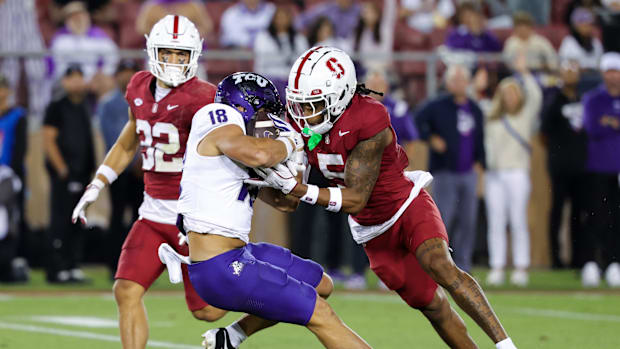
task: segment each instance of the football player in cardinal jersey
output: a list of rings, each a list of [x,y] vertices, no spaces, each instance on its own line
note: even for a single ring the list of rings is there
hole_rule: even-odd
[[[326,348],[370,348],[367,343],[346,326],[324,300],[333,291],[333,283],[317,263],[297,257],[285,248],[265,243],[248,243],[255,195],[243,181],[249,178],[249,168],[278,166],[285,167],[281,162],[292,162],[291,167],[295,166],[297,154],[303,157],[303,137],[293,130],[292,126],[280,118],[284,110],[276,88],[269,80],[257,74],[240,72],[228,76],[219,83],[214,103],[201,108],[194,118],[187,144],[179,200],[177,225],[182,232],[187,232],[190,258],[181,257],[166,244],[159,248],[172,274],[180,275],[179,262],[188,263],[189,277],[198,294],[207,302],[223,309],[250,313],[254,324],[263,328],[272,325],[277,321],[303,325],[315,334]],[[281,210],[293,211],[300,200],[272,188],[264,188],[258,192],[258,198]],[[208,347],[232,348],[239,341],[233,333],[223,332],[210,334],[206,332],[204,344]],[[279,131],[276,139],[253,137],[256,120],[267,117]]]
[[[300,56],[291,69],[286,95],[288,112],[298,130],[307,136],[305,151],[310,165],[318,167],[333,186],[326,189],[300,183],[284,168],[263,170],[267,176],[261,181],[245,180],[249,183],[281,189],[307,203],[320,205],[333,212],[343,211],[349,213],[349,223],[353,237],[358,244],[362,244],[369,258],[371,268],[388,287],[398,293],[409,306],[419,310],[424,314],[441,337],[452,348],[476,348],[461,318],[451,306],[441,286],[449,292],[457,304],[478,324],[500,349],[515,348],[476,280],[455,265],[450,255],[447,234],[436,205],[424,188],[432,179],[431,174],[421,171],[403,172],[409,163],[405,152],[396,142],[396,136],[385,107],[374,99],[365,95],[372,92],[357,83],[354,65],[346,53],[336,48],[319,46],[310,49]],[[235,323],[236,327],[210,331],[243,330],[243,335],[248,336],[255,332],[254,319],[245,317]]]
[[[144,199],[139,211],[140,219],[135,222],[124,243],[119,260],[113,289],[119,312],[119,325],[123,348],[145,348],[148,336],[148,323],[142,299],[146,291],[163,271],[165,267],[158,256],[158,246],[166,241],[184,255],[188,254],[188,246],[177,243],[176,210],[184,154],[193,116],[202,106],[214,102],[215,86],[195,77],[202,48],[202,41],[194,24],[183,16],[168,15],[155,24],[147,38],[150,72],[142,71],[135,74],[127,87],[126,98],[129,104],[129,119],[127,123],[74,210],[72,219],[86,224],[85,208],[96,200],[104,186],[113,182],[119,173],[127,168],[139,148],[141,154],[145,186]],[[197,320],[214,321],[224,315],[225,311],[209,306],[197,295],[187,277],[187,269],[183,268],[186,303]]]

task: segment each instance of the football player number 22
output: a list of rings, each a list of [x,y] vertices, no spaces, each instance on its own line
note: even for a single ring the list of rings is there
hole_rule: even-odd
[[[136,132],[144,134],[144,138],[139,144],[147,149],[142,153],[143,165],[143,170],[161,172],[180,172],[182,169],[182,153],[177,157],[173,157],[169,160],[164,160],[164,154],[169,155],[174,155],[180,150],[179,134],[178,130],[173,124],[164,122],[157,122],[152,128],[146,120],[136,119]],[[168,143],[163,143],[158,141],[153,144],[153,138],[158,138],[165,134],[168,136]]]

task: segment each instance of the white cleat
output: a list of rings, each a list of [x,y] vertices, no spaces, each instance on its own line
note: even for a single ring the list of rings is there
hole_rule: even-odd
[[[595,261],[590,261],[585,264],[581,272],[582,287],[598,287],[600,283],[600,271],[598,266]]]
[[[517,269],[512,272],[510,280],[511,284],[512,284],[519,287],[526,287],[528,284],[529,280],[529,276],[527,271],[523,269]]]
[[[620,287],[620,264],[616,262],[614,262],[609,265],[606,270],[605,274],[605,278],[607,283],[609,287],[616,288]]]
[[[204,339],[202,343],[203,347],[207,349],[237,349],[231,344],[230,337],[226,328],[218,328],[216,329],[211,329],[204,333],[202,336]]]
[[[174,250],[170,245],[166,243],[162,243],[158,249],[158,255],[162,263],[165,264],[168,270],[169,278],[171,283],[176,284],[182,282],[183,280],[181,265],[181,263],[190,264],[189,257],[181,255]]]
[[[504,284],[505,280],[505,275],[503,270],[501,269],[492,269],[487,276],[486,281],[487,284],[491,286],[500,286]]]

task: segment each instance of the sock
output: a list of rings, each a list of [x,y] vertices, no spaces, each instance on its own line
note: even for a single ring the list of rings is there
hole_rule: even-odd
[[[234,323],[226,327],[226,329],[228,332],[230,340],[234,347],[238,347],[247,337],[246,333],[242,329],[237,322]]]
[[[496,344],[496,348],[499,349],[516,349],[516,347],[512,341],[510,337],[507,338],[497,343]]]

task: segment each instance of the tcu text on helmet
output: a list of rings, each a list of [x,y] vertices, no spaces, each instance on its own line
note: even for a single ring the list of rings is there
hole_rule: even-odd
[[[265,78],[256,74],[250,73],[237,73],[233,75],[233,76],[235,84],[238,84],[244,81],[256,81],[256,82],[259,86],[263,88],[267,86],[268,82]]]

